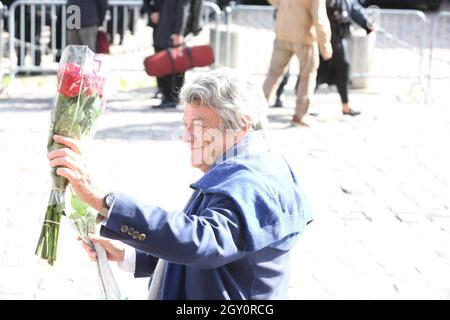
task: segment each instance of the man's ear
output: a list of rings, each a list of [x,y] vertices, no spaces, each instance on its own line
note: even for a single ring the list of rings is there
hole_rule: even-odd
[[[247,115],[245,116],[244,117],[244,128],[243,126],[242,130],[244,133],[248,133],[251,129],[253,124],[253,122],[249,115],[248,117]]]

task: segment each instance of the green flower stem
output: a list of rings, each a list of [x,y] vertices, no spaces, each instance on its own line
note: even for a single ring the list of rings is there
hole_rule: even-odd
[[[57,253],[57,244],[59,236],[59,232],[61,217],[64,213],[64,203],[65,191],[57,189],[59,190],[52,190],[42,228],[41,233],[35,253],[36,255],[45,260],[51,265],[55,262]]]

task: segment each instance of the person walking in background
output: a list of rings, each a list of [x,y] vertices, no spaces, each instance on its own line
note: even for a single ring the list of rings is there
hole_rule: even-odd
[[[87,45],[91,51],[96,52],[97,40],[98,27],[102,25],[105,17],[108,6],[108,0],[67,0],[67,6],[78,6],[80,9],[80,29],[68,29],[67,34],[67,45]]]
[[[364,8],[356,0],[326,0],[327,15],[330,21],[332,34],[331,41],[333,51],[333,55],[331,59],[325,62],[320,56],[320,62],[317,75],[317,86],[323,83],[330,85],[336,84],[342,105],[342,113],[345,115],[355,116],[361,113],[352,109],[349,107],[348,89],[350,65],[346,58],[345,53],[344,40],[351,36],[350,28],[352,20],[363,28],[368,34],[375,30],[375,25],[370,22]]]
[[[153,35],[154,47],[156,53],[172,47],[181,46],[184,42],[184,37],[187,25],[189,10],[190,0],[161,0],[159,1],[154,1],[154,8],[158,11],[153,11],[150,15],[151,24],[154,24]],[[183,85],[184,81],[184,73],[179,73],[158,78],[158,87],[162,94],[162,99],[160,104],[153,107],[159,109],[176,108],[178,101],[178,93]]]
[[[273,107],[283,107],[283,102],[285,97],[284,90],[284,89],[288,82],[290,75],[289,67],[288,67],[286,72],[283,77],[276,91],[276,99],[274,104]],[[274,20],[276,19],[276,15],[277,11],[276,9],[274,12]],[[296,91],[298,87],[298,86],[298,79],[295,88]]]
[[[308,126],[302,119],[307,112],[315,87],[317,70],[319,63],[319,50],[324,60],[330,59],[332,54],[332,50],[330,41],[331,37],[330,25],[326,13],[325,0],[268,0],[271,4],[277,7],[277,12],[275,28],[276,38],[274,42],[273,51],[269,71],[263,85],[264,94],[268,100],[277,81],[285,72],[291,58],[294,54],[299,58],[300,68],[299,72],[300,78],[300,83],[297,90],[297,96],[295,113],[292,119],[292,125]]]

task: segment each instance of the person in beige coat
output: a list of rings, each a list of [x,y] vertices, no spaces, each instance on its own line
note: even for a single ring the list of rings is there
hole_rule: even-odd
[[[299,59],[300,69],[299,71],[300,81],[297,91],[297,95],[295,113],[292,119],[292,124],[307,126],[303,119],[304,115],[307,113],[311,98],[314,92],[317,70],[319,63],[319,51],[324,60],[330,59],[332,55],[330,24],[326,12],[325,0],[268,0],[270,4],[277,7],[277,11],[275,29],[276,37],[274,43],[270,67],[266,78],[263,87],[266,99],[270,98],[273,88],[288,67],[289,62],[294,53]]]

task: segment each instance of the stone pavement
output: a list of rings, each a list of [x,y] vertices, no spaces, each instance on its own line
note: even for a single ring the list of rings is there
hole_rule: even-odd
[[[310,128],[291,128],[289,122],[293,107],[292,87],[286,109],[270,109],[272,143],[285,154],[297,172],[311,205],[315,220],[297,242],[293,258],[290,299],[450,299],[450,159],[449,155],[450,125],[450,109],[444,104],[423,105],[389,94],[376,94],[369,92],[351,92],[351,100],[354,108],[362,111],[362,116],[346,119],[340,113],[337,93],[324,89],[317,93],[311,111],[319,115],[309,118]],[[34,256],[50,186],[46,153],[49,113],[55,85],[52,77],[20,78],[8,96],[0,98],[0,299],[96,299],[97,291],[94,266],[75,240],[75,234],[66,223],[62,224],[57,265],[52,270]],[[119,189],[168,209],[181,209],[190,195],[189,184],[201,175],[190,167],[188,150],[177,138],[181,131],[182,110],[157,112],[150,109],[151,84],[145,76],[123,75],[117,84],[95,138],[87,148],[94,179],[106,190]],[[130,299],[146,299],[147,279],[136,279],[112,266],[125,295]]]

